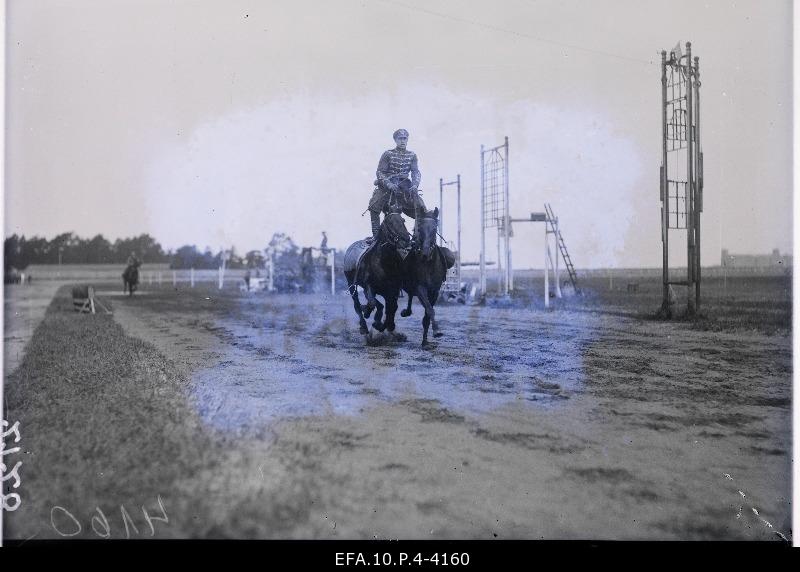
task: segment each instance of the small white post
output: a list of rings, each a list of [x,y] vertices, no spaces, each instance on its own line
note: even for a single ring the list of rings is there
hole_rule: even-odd
[[[331,271],[331,295],[335,295],[335,257],[336,249],[330,249],[329,251]]]
[[[560,232],[558,224],[558,220],[556,217],[555,232],[554,236],[556,244],[556,248],[554,249],[555,261],[554,277],[556,285],[556,297],[560,299],[562,296],[560,285],[559,258],[560,254]]]
[[[274,292],[274,254],[271,250],[268,262],[268,288],[269,292]]]
[[[195,275],[193,266],[190,270],[190,279],[191,287],[194,288],[195,284]]]
[[[512,263],[512,257],[510,243],[509,241],[509,249],[507,253],[507,264],[509,275],[509,285],[508,289],[510,293],[514,288],[514,277]]]
[[[549,234],[545,225],[544,256],[544,300],[545,308],[549,308],[549,270],[548,265],[549,251],[548,238]]]
[[[173,270],[172,275],[172,279],[173,287],[175,287],[177,283],[177,279],[176,272],[177,271]]]

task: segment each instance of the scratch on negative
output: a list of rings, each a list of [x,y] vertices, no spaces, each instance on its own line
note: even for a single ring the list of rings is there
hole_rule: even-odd
[[[774,528],[772,524],[762,517],[761,516],[756,508],[751,506],[752,512],[757,516],[760,521],[770,529],[785,542],[789,542],[788,538],[783,534],[779,531]],[[740,504],[738,513],[736,515],[737,520],[742,516],[742,512],[743,506]],[[727,479],[733,481],[733,479],[731,475],[727,473],[723,473],[723,476]],[[745,494],[742,490],[738,490],[738,492],[742,498],[746,498]]]
[[[783,540],[788,543],[788,539],[779,531],[774,528],[767,520],[760,516],[760,515],[755,507],[751,507],[754,514],[768,527]]]

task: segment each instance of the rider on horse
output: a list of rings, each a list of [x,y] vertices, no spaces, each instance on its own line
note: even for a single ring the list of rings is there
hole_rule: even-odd
[[[136,255],[135,251],[132,251],[130,255],[127,260],[127,263],[126,263],[128,267],[138,268],[142,264],[138,257]]]
[[[405,129],[399,129],[392,134],[397,147],[384,152],[380,159],[376,174],[375,188],[368,207],[371,218],[371,226],[373,239],[377,236],[380,225],[380,213],[388,210],[392,197],[400,194],[407,195],[399,199],[406,204],[399,206],[406,215],[416,219],[417,212],[425,212],[425,205],[418,193],[418,189],[421,178],[416,153],[406,149],[409,135]]]

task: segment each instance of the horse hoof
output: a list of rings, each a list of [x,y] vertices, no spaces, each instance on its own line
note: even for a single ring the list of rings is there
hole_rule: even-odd
[[[435,338],[439,338],[445,335],[442,332],[438,331],[436,332],[434,332],[433,335]]]
[[[403,317],[407,317],[413,314],[411,310],[402,310],[401,312],[401,316]]]
[[[422,343],[422,348],[426,350],[432,350],[436,349],[437,345],[433,343],[426,341]]]
[[[399,341],[406,341],[407,337],[403,334],[398,332],[394,333],[393,332],[393,336],[394,340]]]
[[[385,331],[387,327],[383,324],[375,322],[374,321],[372,325],[375,330],[376,330],[381,333]]]

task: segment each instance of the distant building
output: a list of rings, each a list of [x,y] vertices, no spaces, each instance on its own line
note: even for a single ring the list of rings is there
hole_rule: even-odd
[[[782,267],[792,267],[793,263],[793,256],[790,254],[781,254],[778,249],[773,249],[772,253],[768,255],[764,255],[730,254],[727,249],[723,249],[721,255],[721,265],[724,267],[749,268]]]

